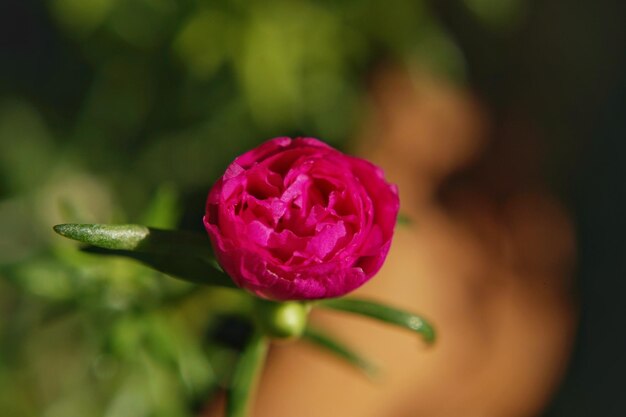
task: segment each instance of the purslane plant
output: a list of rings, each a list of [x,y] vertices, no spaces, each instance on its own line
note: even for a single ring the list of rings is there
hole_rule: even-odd
[[[365,160],[344,154],[316,139],[280,137],[270,140],[235,159],[209,192],[204,222],[208,235],[172,230],[160,230],[137,225],[64,224],[53,227],[58,234],[89,245],[84,249],[90,252],[130,257],[166,274],[199,284],[228,287],[248,298],[246,314],[254,325],[254,331],[241,355],[227,394],[226,417],[244,417],[248,415],[250,395],[254,388],[271,340],[304,338],[370,375],[376,370],[369,362],[331,336],[308,325],[310,308],[326,308],[364,316],[402,327],[420,334],[428,344],[434,341],[435,333],[431,325],[417,315],[369,300],[342,297],[371,279],[381,267],[389,250],[394,228],[398,220],[399,200],[396,187],[386,182],[382,170]]]

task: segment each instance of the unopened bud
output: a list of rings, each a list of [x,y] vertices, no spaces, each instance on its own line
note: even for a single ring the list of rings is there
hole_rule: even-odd
[[[286,302],[274,302],[266,300],[258,299],[256,305],[256,319],[264,333],[269,336],[275,338],[284,339],[299,338],[303,333],[306,327],[310,306],[305,303],[292,301]]]

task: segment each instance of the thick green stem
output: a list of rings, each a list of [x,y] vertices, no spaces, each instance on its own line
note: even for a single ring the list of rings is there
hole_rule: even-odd
[[[254,394],[256,391],[267,353],[269,345],[269,340],[264,336],[257,332],[252,337],[245,349],[242,353],[234,373],[230,389],[227,394],[226,405],[226,417],[248,417]]]

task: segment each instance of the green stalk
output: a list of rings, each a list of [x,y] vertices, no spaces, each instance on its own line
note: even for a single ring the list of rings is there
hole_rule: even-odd
[[[231,385],[228,391],[226,401],[226,417],[248,417],[249,415],[254,394],[256,391],[267,353],[269,345],[269,340],[264,336],[257,332],[252,337],[248,344],[242,353],[234,373]]]

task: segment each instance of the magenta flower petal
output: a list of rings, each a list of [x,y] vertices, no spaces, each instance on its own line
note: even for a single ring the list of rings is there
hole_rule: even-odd
[[[219,262],[237,285],[261,297],[277,300],[306,300],[341,296],[359,287],[378,272],[388,253],[399,208],[398,188],[385,182],[382,170],[367,161],[346,155],[314,138],[293,139],[282,137],[270,140],[235,159],[209,192],[204,222]]]

